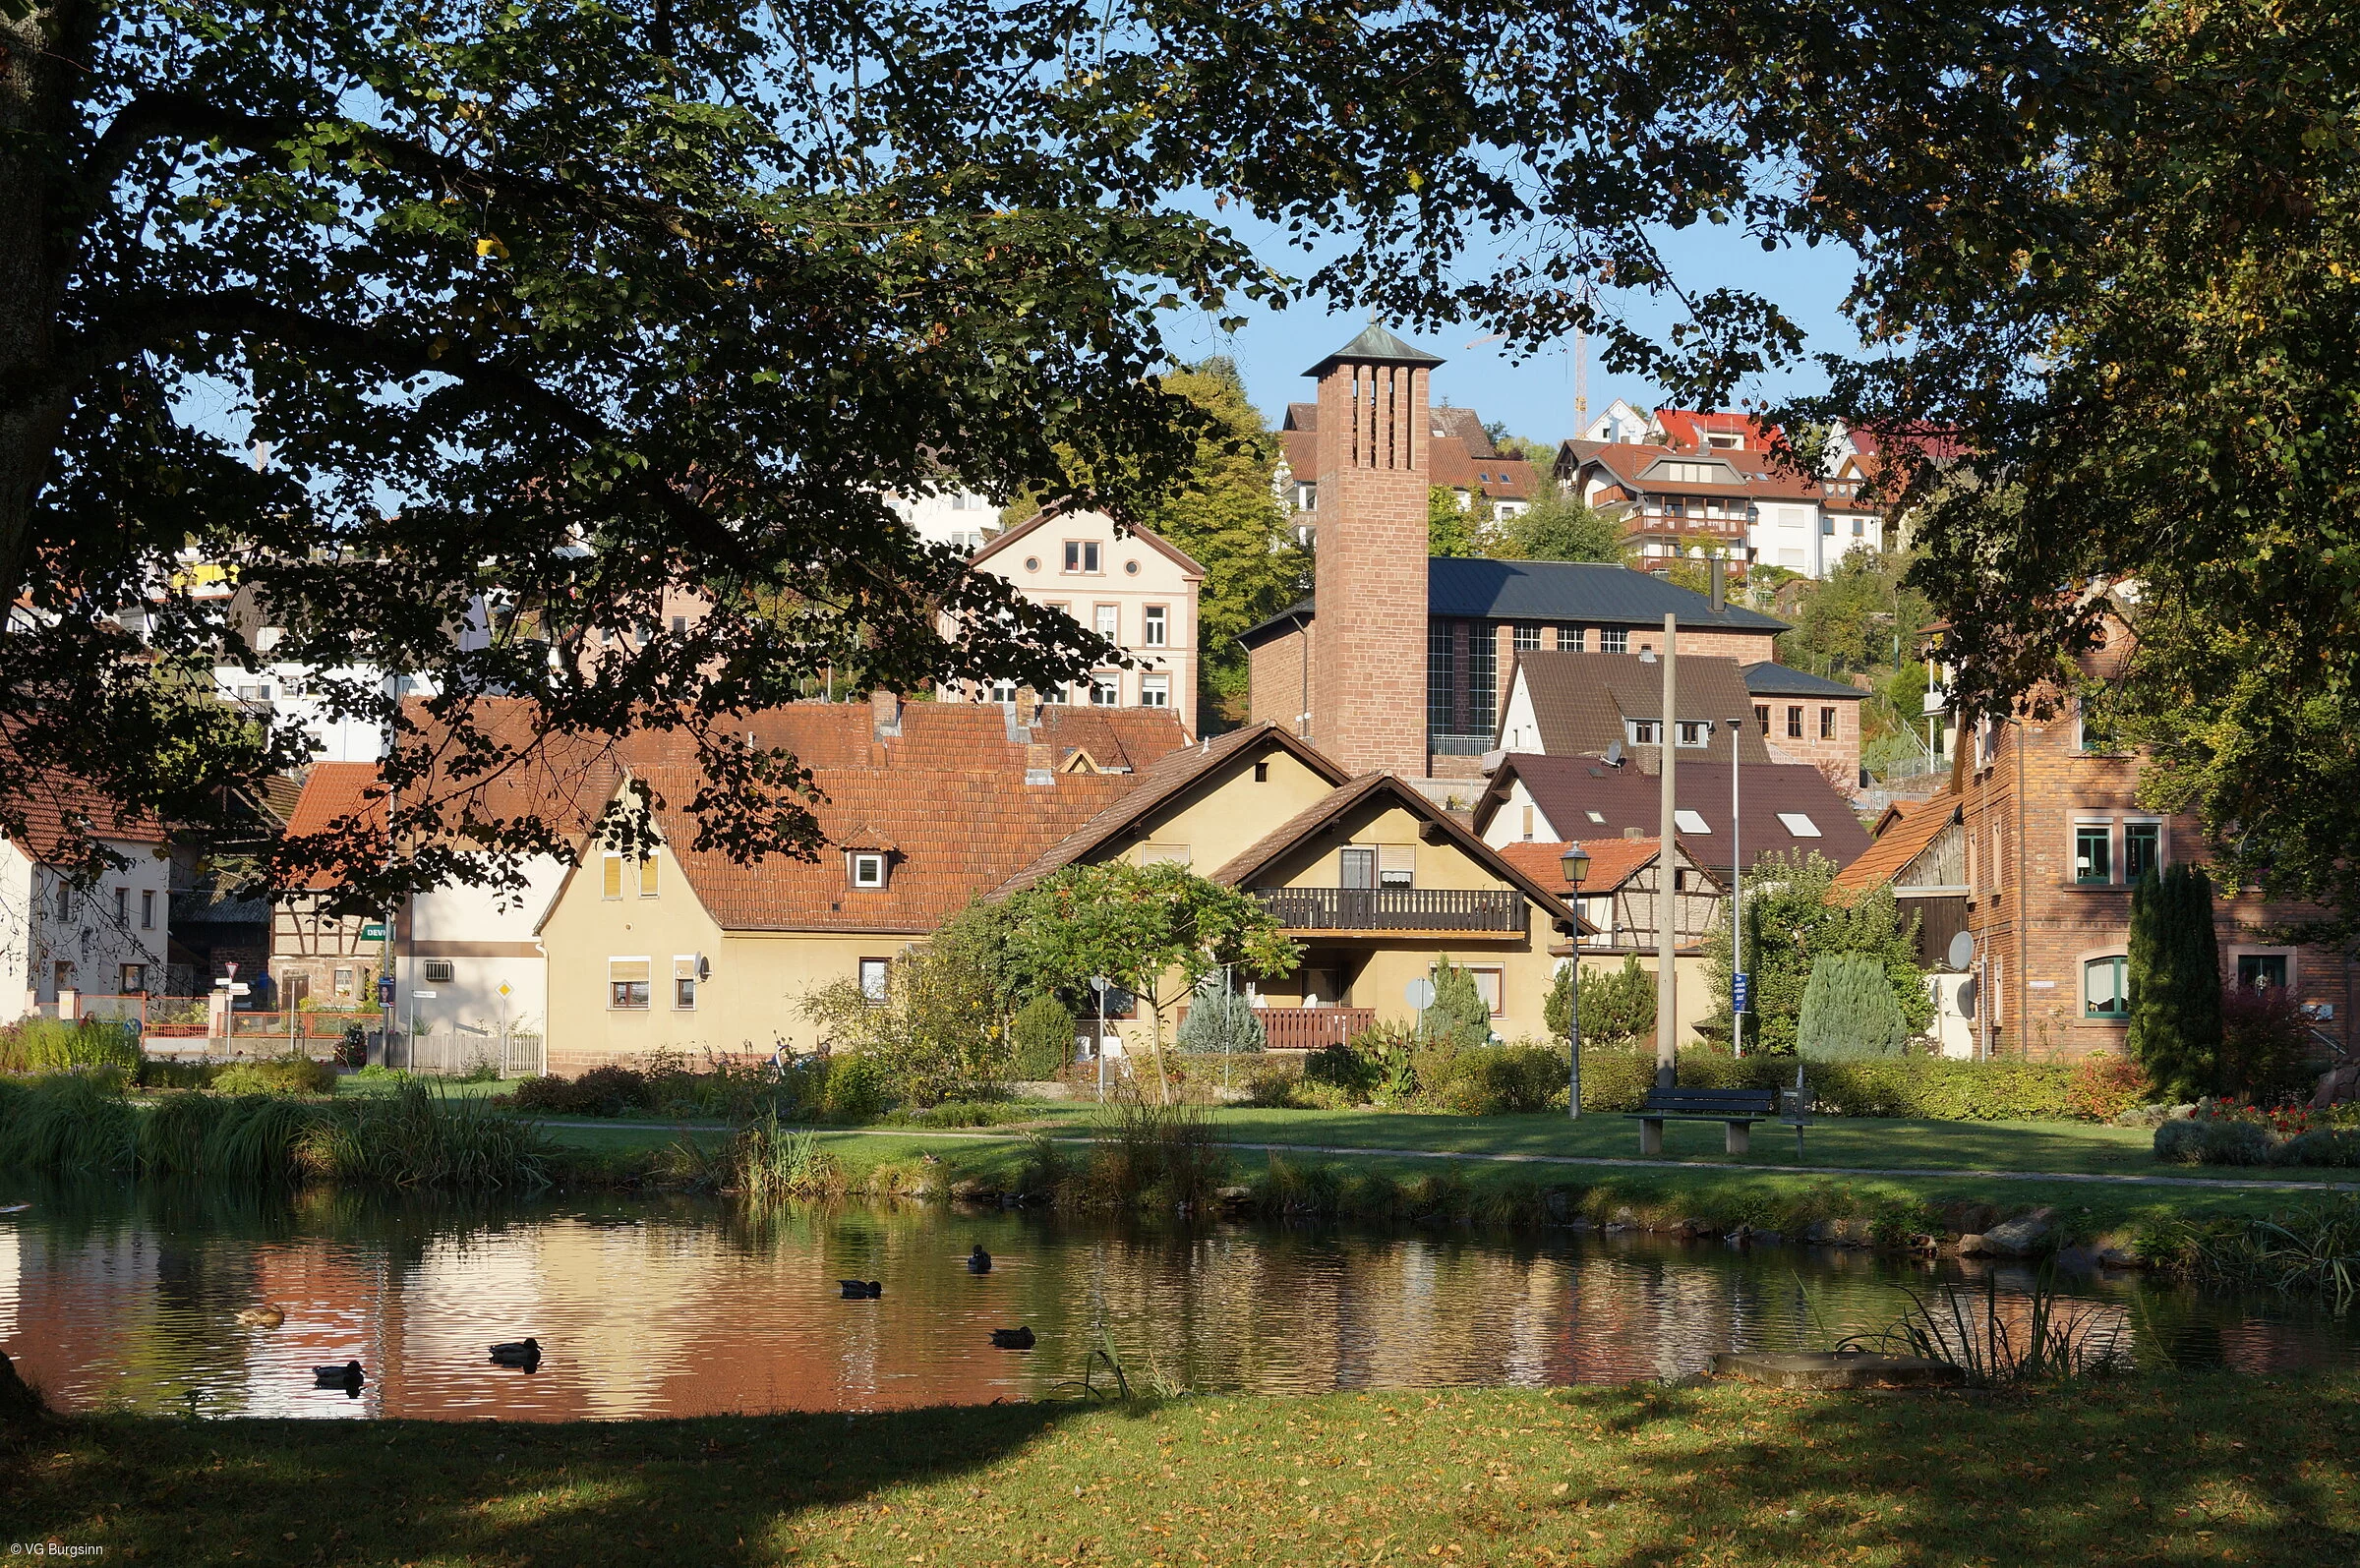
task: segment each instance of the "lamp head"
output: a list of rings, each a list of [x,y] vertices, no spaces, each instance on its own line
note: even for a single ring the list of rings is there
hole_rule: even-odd
[[[1591,867],[1591,857],[1576,843],[1567,849],[1561,858],[1561,867],[1564,878],[1568,885],[1577,888],[1586,879]]]

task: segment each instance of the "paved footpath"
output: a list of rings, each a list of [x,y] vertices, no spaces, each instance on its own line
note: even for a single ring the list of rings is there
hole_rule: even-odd
[[[2360,1191],[2360,1184],[2125,1174],[1995,1170],[1942,1167],[1866,1167],[1785,1164],[1712,1164],[1694,1161],[1505,1152],[1496,1153],[1369,1146],[1265,1142],[1231,1142],[1226,1146],[1237,1150],[1583,1167],[1815,1175],[2052,1182],[2210,1190],[2336,1192]],[[950,1140],[1008,1141],[1008,1132],[824,1128],[817,1131],[828,1136],[886,1136]],[[673,1123],[586,1121],[543,1121],[541,1126],[561,1129],[721,1132],[719,1126]],[[1069,1134],[1059,1141],[1093,1141]]]

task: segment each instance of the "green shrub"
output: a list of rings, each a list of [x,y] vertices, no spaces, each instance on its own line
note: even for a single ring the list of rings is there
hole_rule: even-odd
[[[1626,957],[1622,966],[1611,973],[1583,972],[1578,979],[1583,1044],[1611,1048],[1653,1035],[1656,1018],[1656,981],[1635,957]],[[1544,1002],[1544,1023],[1553,1037],[1566,1037],[1571,1020],[1571,994],[1575,985],[1573,964],[1561,967]]]
[[[1193,994],[1176,1037],[1178,1051],[1184,1054],[1226,1056],[1261,1052],[1267,1048],[1267,1029],[1247,997],[1227,989],[1222,971],[1215,970]]]
[[[2222,999],[2211,882],[2202,868],[2177,862],[2161,871],[2144,874],[2133,891],[2127,968],[2130,1013],[2125,1044],[2163,1097],[2172,1101],[2196,1099],[2230,1087],[2221,1081]]]
[[[1016,1014],[1011,1029],[1013,1047],[1012,1077],[1021,1081],[1043,1081],[1055,1078],[1074,1060],[1077,1024],[1072,1013],[1052,994],[1045,993],[1035,997]]]
[[[1799,1055],[1820,1063],[1897,1057],[1907,1044],[1908,1026],[1884,964],[1878,958],[1862,953],[1825,953],[1814,958],[1802,997],[1797,1030]]]
[[[1440,1093],[1441,1104],[1455,1114],[1472,1115],[1533,1113],[1547,1110],[1566,1092],[1567,1062],[1564,1052],[1528,1042],[1464,1052],[1453,1065],[1452,1074]]]
[[[1923,1031],[1933,1020],[1933,1002],[1917,961],[1917,915],[1902,915],[1889,887],[1855,896],[1835,894],[1836,862],[1807,850],[1764,854],[1747,873],[1744,898],[1745,957],[1753,978],[1746,1032],[1748,1048],[1786,1055],[1796,1052],[1802,998],[1819,956],[1830,954],[1864,954],[1882,966],[1910,1036]],[[1707,935],[1705,947],[1722,1027],[1728,1026],[1732,961],[1732,928],[1722,917]]]
[[[2095,1052],[2084,1058],[2075,1066],[2068,1092],[2072,1112],[2077,1119],[2108,1123],[2132,1108],[2148,1102],[2154,1091],[2143,1069],[2132,1059],[2107,1052]]]
[[[33,1016],[0,1028],[0,1072],[47,1074],[101,1067],[117,1069],[130,1076],[142,1068],[137,1029],[115,1021],[87,1018],[69,1021]]]
[[[1328,1086],[1351,1095],[1355,1100],[1364,1099],[1373,1091],[1378,1079],[1376,1054],[1362,1047],[1369,1035],[1365,1034],[1353,1041],[1331,1044],[1310,1053],[1303,1068],[1302,1078],[1308,1084]]]
[[[1434,997],[1420,1020],[1421,1039],[1431,1044],[1469,1049],[1485,1047],[1491,1038],[1491,1014],[1471,971],[1446,956],[1437,958],[1433,975]]]
[[[863,1121],[882,1115],[895,1103],[895,1077],[882,1060],[863,1051],[831,1055],[818,1070],[820,1080],[819,1108],[825,1115],[839,1120]]]
[[[178,1089],[208,1087],[225,1069],[223,1065],[201,1061],[183,1061],[162,1057],[144,1057],[135,1079],[141,1087]]]
[[[230,1065],[218,1071],[208,1086],[222,1094],[269,1094],[314,1095],[333,1093],[338,1075],[332,1065],[298,1055]]]
[[[2205,1118],[2172,1120],[2159,1125],[2154,1136],[2154,1153],[2158,1162],[2180,1165],[2255,1166],[2272,1163],[2276,1143],[2268,1130],[2255,1123]]]
[[[2309,1131],[2289,1139],[2277,1148],[2273,1162],[2281,1165],[2334,1167],[2360,1167],[2360,1132],[2344,1129],[2322,1128]]]

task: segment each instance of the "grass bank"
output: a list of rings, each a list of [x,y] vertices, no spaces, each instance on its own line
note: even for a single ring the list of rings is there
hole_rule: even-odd
[[[435,1564],[442,1568],[700,1563],[799,1565],[1424,1564],[1722,1568],[1827,1563],[1902,1568],[1974,1563],[2313,1565],[2360,1559],[2360,1380],[2195,1374],[2018,1395],[1862,1396],[1648,1387],[1195,1398],[1130,1406],[1028,1405],[888,1413],[564,1425],[102,1419],[51,1423],[0,1450],[0,1513],[11,1540],[104,1548],[104,1560],[184,1564]]]

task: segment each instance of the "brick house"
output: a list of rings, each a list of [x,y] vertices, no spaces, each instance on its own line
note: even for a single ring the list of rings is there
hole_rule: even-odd
[[[1765,661],[1743,667],[1742,677],[1756,720],[1775,759],[1815,765],[1839,788],[1849,793],[1860,786],[1861,706],[1868,694],[1858,687]]]
[[[1948,698],[1937,647],[1927,700],[1953,763],[1951,787],[1920,807],[1890,810],[1879,824],[1878,846],[1854,860],[1839,885],[1853,889],[1888,884],[1934,914],[1947,901],[1975,945],[1968,1021],[1976,1054],[2058,1059],[2124,1050],[2130,905],[2133,885],[2148,868],[2205,858],[2206,846],[2194,817],[2150,810],[2136,796],[2144,757],[2085,724],[2077,696],[2060,688],[2032,693],[2007,720],[1962,727]],[[2319,914],[2308,905],[2264,900],[2252,889],[2216,888],[2216,931],[2225,980],[2291,987],[2318,1032],[2350,1049],[2356,974],[2349,956],[2282,940],[2284,929]],[[2117,672],[2127,650],[2127,632],[2113,646],[2082,657],[2084,674],[2102,679]]]

